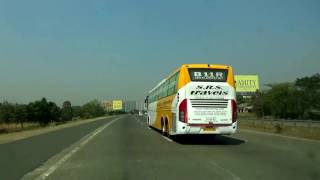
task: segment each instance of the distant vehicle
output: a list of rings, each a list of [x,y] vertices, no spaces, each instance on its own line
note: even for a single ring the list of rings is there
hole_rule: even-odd
[[[143,116],[143,112],[141,111],[139,111],[139,116]]]
[[[150,91],[145,101],[148,113],[147,118],[148,125],[162,131],[163,135],[199,134],[219,134],[230,135],[235,133],[237,129],[237,109],[234,77],[232,67],[224,65],[194,64],[183,65],[162,81]]]

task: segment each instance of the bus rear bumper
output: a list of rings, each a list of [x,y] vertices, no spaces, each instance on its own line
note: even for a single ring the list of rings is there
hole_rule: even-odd
[[[211,125],[196,125],[198,126],[193,125],[189,125],[187,124],[183,125],[176,129],[176,132],[172,132],[169,134],[174,135],[193,134],[213,134],[230,135],[235,134],[237,130],[237,122],[235,122],[229,125],[209,126]]]

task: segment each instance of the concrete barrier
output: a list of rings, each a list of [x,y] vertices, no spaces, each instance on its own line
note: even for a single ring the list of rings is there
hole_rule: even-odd
[[[320,121],[302,120],[289,120],[269,119],[240,119],[238,120],[239,124],[239,128],[250,129],[266,132],[280,134],[298,137],[300,137],[312,139],[320,139]]]

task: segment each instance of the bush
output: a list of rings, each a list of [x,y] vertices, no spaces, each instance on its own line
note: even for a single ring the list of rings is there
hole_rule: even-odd
[[[105,115],[105,112],[99,101],[95,100],[94,100],[90,102],[85,104],[85,105],[81,107],[81,111],[80,116],[83,118],[92,118],[101,116]]]
[[[22,104],[14,104],[7,102],[0,103],[0,124],[3,123],[7,124],[12,123],[21,124],[21,128],[23,128],[23,123],[27,122],[31,122],[38,123],[42,126],[46,126],[50,123],[55,122],[56,124],[60,124],[73,119],[73,118],[77,118],[81,117],[86,118],[91,118],[105,115],[104,109],[101,106],[99,101],[94,100],[82,106],[72,106],[70,101],[65,101],[62,106],[62,109],[53,102],[48,102],[45,97],[41,99],[41,100],[29,103],[28,105]],[[6,130],[2,128],[0,133],[6,131]]]
[[[287,119],[319,119],[319,116],[311,112],[319,111],[320,107],[320,75],[317,74],[310,77],[306,77],[301,79],[297,79],[294,83],[285,83],[275,84],[271,85],[271,89],[267,91],[261,92],[257,92],[253,99],[254,112],[256,113],[257,117],[262,117],[267,115],[271,115],[276,118]]]

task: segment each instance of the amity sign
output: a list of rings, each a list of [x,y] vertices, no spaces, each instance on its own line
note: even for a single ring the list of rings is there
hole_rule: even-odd
[[[257,75],[235,75],[236,87],[236,92],[243,93],[252,93],[257,91],[258,89],[259,91],[259,76]]]
[[[114,100],[112,101],[113,109],[114,111],[121,110],[123,110],[123,101],[121,100]]]

